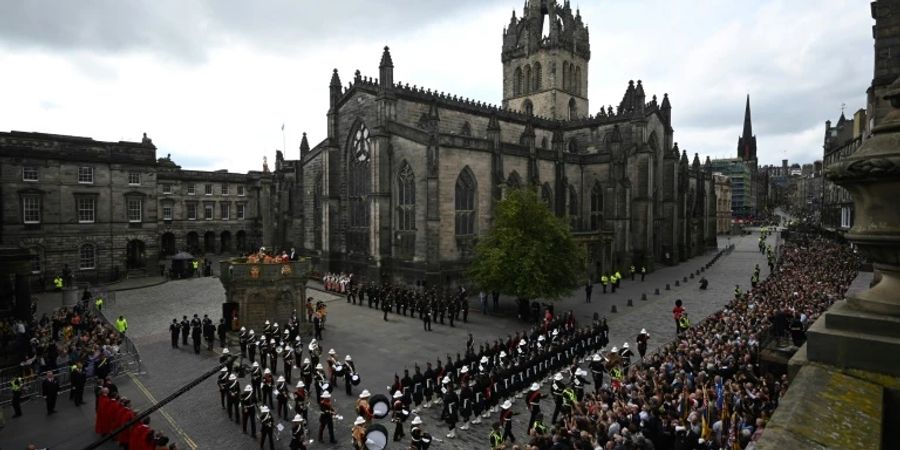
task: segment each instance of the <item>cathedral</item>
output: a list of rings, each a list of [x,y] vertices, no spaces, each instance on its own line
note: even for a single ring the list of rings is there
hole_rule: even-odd
[[[647,97],[642,81],[629,81],[618,107],[600,107],[592,114],[587,94],[590,53],[589,31],[578,11],[552,0],[528,0],[519,17],[514,10],[502,38],[503,100],[499,106],[396,80],[391,52],[385,46],[375,78],[356,71],[346,83],[335,69],[330,78],[326,138],[311,148],[304,133],[298,160],[287,159],[281,151],[276,156],[273,178],[272,244],[294,248],[312,259],[316,270],[351,272],[363,280],[452,285],[462,283],[477,242],[491,228],[496,205],[510,189],[535,188],[552,212],[569,223],[576,240],[586,247],[585,271],[591,278],[635,264],[653,270],[654,264],[675,264],[716,245],[716,201],[709,158],[703,165],[696,153],[691,161],[673,140],[672,108],[668,95]]]

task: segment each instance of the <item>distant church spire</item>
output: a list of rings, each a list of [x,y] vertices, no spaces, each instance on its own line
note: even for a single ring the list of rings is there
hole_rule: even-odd
[[[756,137],[753,135],[749,95],[748,93],[746,100],[745,113],[743,125],[743,130],[738,142],[737,156],[743,160],[748,161],[757,159]]]

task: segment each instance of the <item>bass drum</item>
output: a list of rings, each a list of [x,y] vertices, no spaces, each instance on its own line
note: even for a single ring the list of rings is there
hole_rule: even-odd
[[[360,379],[359,375],[357,373],[353,373],[351,376],[351,383],[353,386],[357,386],[359,385],[361,380]]]
[[[374,418],[378,419],[382,419],[388,416],[391,410],[391,405],[390,401],[387,396],[381,394],[377,394],[372,396],[369,400],[369,402]]]
[[[379,424],[374,424],[366,427],[365,440],[365,448],[369,450],[381,450],[386,448],[389,441],[389,437],[387,429],[383,426]]]

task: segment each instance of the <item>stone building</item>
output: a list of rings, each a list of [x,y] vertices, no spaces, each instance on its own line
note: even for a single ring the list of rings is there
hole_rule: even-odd
[[[826,127],[823,148],[823,163],[824,170],[844,160],[855,153],[858,148],[862,145],[867,125],[867,112],[861,108],[853,115],[852,119],[847,119],[843,113],[833,127],[830,120],[826,122]],[[854,206],[852,198],[847,190],[825,178],[822,182],[821,201],[821,225],[826,228],[845,232],[852,227],[854,216]]]
[[[158,273],[157,262],[180,250],[216,253],[241,250],[262,242],[271,191],[271,174],[256,172],[241,174],[182,170],[167,157],[156,159],[156,148],[145,135],[142,142],[104,142],[82,137],[12,131],[0,133],[0,193],[3,203],[0,213],[0,244],[27,249],[33,253],[32,270],[34,283],[45,285],[67,266],[78,280],[105,280],[122,276],[129,272]]]
[[[591,115],[587,94],[588,63],[591,55],[587,29],[578,12],[550,0],[527,0],[520,19],[514,12],[502,37],[503,101],[500,107],[395,80],[392,57],[386,46],[375,78],[356,72],[346,85],[334,70],[329,88],[330,107],[327,113],[327,137],[311,148],[304,135],[298,160],[288,160],[280,152],[276,157],[274,180],[275,243],[284,247],[295,246],[311,257],[318,271],[350,271],[362,278],[452,284],[460,282],[479,237],[491,227],[495,205],[509,189],[533,186],[555,214],[568,220],[577,238],[588,248],[586,266],[592,276],[634,264],[676,263],[715,245],[716,206],[711,167],[695,154],[692,162],[674,141],[671,100],[647,95],[641,81],[629,83],[617,108],[601,106]]]
[[[713,177],[715,185],[716,211],[716,229],[718,234],[730,233],[732,226],[732,204],[731,181],[729,177],[719,173],[714,173]]]

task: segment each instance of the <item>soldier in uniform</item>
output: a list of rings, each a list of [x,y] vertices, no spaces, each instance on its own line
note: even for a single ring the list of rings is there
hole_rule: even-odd
[[[628,342],[624,342],[622,349],[619,352],[620,356],[622,357],[624,362],[623,367],[627,369],[631,364],[631,359],[633,355],[633,351],[630,348]]]
[[[262,380],[262,371],[258,362],[253,362],[251,366],[250,374],[251,384],[256,398],[261,398],[260,392]]]
[[[417,414],[422,403],[425,385],[425,378],[418,364],[414,364],[414,374],[412,378],[412,397],[415,407],[413,412]]]
[[[526,400],[530,412],[530,416],[527,429],[531,429],[538,416],[541,415],[540,402],[542,398],[539,384],[535,382],[530,386],[529,393]]]
[[[261,412],[260,421],[261,433],[260,450],[264,448],[267,437],[269,444],[269,449],[274,450],[274,419],[267,406],[260,407],[260,414]]]
[[[369,402],[370,394],[369,390],[363,390],[360,395],[356,403],[356,411],[358,415],[366,420],[366,425],[372,424],[371,423],[373,415]]]
[[[426,362],[426,369],[423,375],[425,380],[424,390],[423,388],[424,405],[423,405],[426,409],[431,407],[432,397],[434,393],[434,381],[435,375],[431,362]]]
[[[249,334],[246,327],[241,327],[238,337],[239,339],[239,343],[241,351],[241,357],[245,359],[248,355],[247,354],[249,338]]]
[[[395,424],[395,428],[393,436],[393,440],[396,442],[401,440],[405,435],[403,428],[403,424],[410,413],[406,408],[403,401],[402,402],[403,395],[401,390],[396,390],[393,395],[392,416],[391,421]]]
[[[188,338],[190,331],[190,323],[186,315],[184,315],[182,320],[180,324],[181,325],[182,345],[187,346],[188,344]]]
[[[333,417],[336,413],[331,400],[331,395],[327,391],[323,392],[319,401],[320,412],[318,440],[323,443],[323,433],[326,428],[328,429],[330,439],[330,443],[334,444],[336,441],[334,437],[334,430]]]
[[[500,418],[500,423],[503,430],[503,438],[505,442],[508,438],[510,442],[515,443],[516,439],[512,432],[512,416],[516,414],[512,412],[511,408],[512,404],[508,399],[501,405]]]
[[[366,421],[363,417],[359,416],[355,420],[351,429],[351,433],[352,445],[354,450],[365,450],[367,447],[365,443],[366,428],[365,425]],[[395,441],[398,439],[394,439]]]
[[[647,329],[642,329],[638,336],[637,336],[636,340],[638,344],[638,348],[639,354],[641,358],[641,361],[643,361],[646,354],[649,338],[650,337],[646,330]]]
[[[235,423],[240,423],[240,413],[239,409],[240,391],[240,387],[236,375],[232,373],[228,378],[228,391],[227,406],[229,419],[230,421],[234,417]]]
[[[552,416],[551,422],[555,424],[557,420],[558,416],[562,409],[563,399],[563,392],[566,387],[563,381],[563,375],[560,373],[556,373],[553,378],[553,382],[551,386],[551,394],[554,400],[554,410]]]
[[[279,417],[285,419],[289,418],[287,405],[289,393],[287,384],[284,376],[279,376],[276,382],[275,389],[276,393],[277,407]]]
[[[422,429],[422,424],[423,422],[419,416],[416,416],[411,423],[412,427],[410,432],[411,440],[410,450],[427,450],[429,447],[432,439],[431,436]]]
[[[313,366],[309,358],[304,358],[303,362],[301,366],[300,375],[302,380],[306,386],[311,386],[313,378]]]
[[[295,361],[294,358],[294,350],[291,346],[286,344],[282,351],[283,367],[283,371],[285,379],[288,384],[292,383],[291,376],[293,366]]]
[[[384,321],[388,321],[388,313],[391,309],[391,299],[387,296],[385,296],[381,301],[382,304],[383,318]]]
[[[173,318],[172,323],[169,327],[169,329],[171,336],[171,342],[172,348],[178,348],[178,339],[180,331],[180,326],[178,323],[177,319]]]
[[[266,368],[263,372],[261,391],[260,403],[265,403],[271,407],[273,403],[273,397],[274,381],[273,376],[270,369]]]
[[[256,352],[258,348],[257,340],[252,329],[247,335],[246,349],[249,359],[251,363],[255,361]]]
[[[603,383],[605,368],[602,357],[599,353],[593,355],[590,363],[589,368],[593,379],[593,383],[595,387],[595,393],[599,393]]]
[[[425,301],[423,301],[420,307],[420,314],[422,318],[424,331],[432,331],[432,310],[429,304]]]
[[[459,399],[448,377],[444,377],[442,381],[443,407],[442,416],[448,425],[449,427],[449,433],[447,434],[447,438],[456,438],[455,427],[458,420],[459,408]]]
[[[295,414],[299,414],[306,420],[308,420],[308,403],[306,385],[303,380],[298,380],[294,394],[294,408]]]
[[[226,409],[226,398],[228,393],[229,375],[228,369],[225,367],[221,367],[217,380],[217,384],[220,394],[221,405],[222,409]]]
[[[349,354],[344,357],[344,368],[343,373],[345,385],[345,391],[348,396],[352,396],[352,377],[357,374],[357,370],[351,356]]]
[[[244,391],[240,399],[241,407],[243,413],[242,430],[244,434],[247,434],[247,424],[250,423],[251,437],[256,438],[256,416],[255,411],[257,400],[256,396],[254,394],[252,386],[248,384],[245,386]]]
[[[307,450],[306,443],[306,429],[305,425],[306,421],[299,413],[293,417],[291,432],[290,450]]]
[[[475,395],[473,390],[474,380],[465,377],[460,380],[461,388],[459,396],[460,404],[460,413],[463,423],[459,430],[468,430],[470,427],[470,417],[471,417],[475,400]],[[467,369],[467,366],[463,366],[463,369]]]

